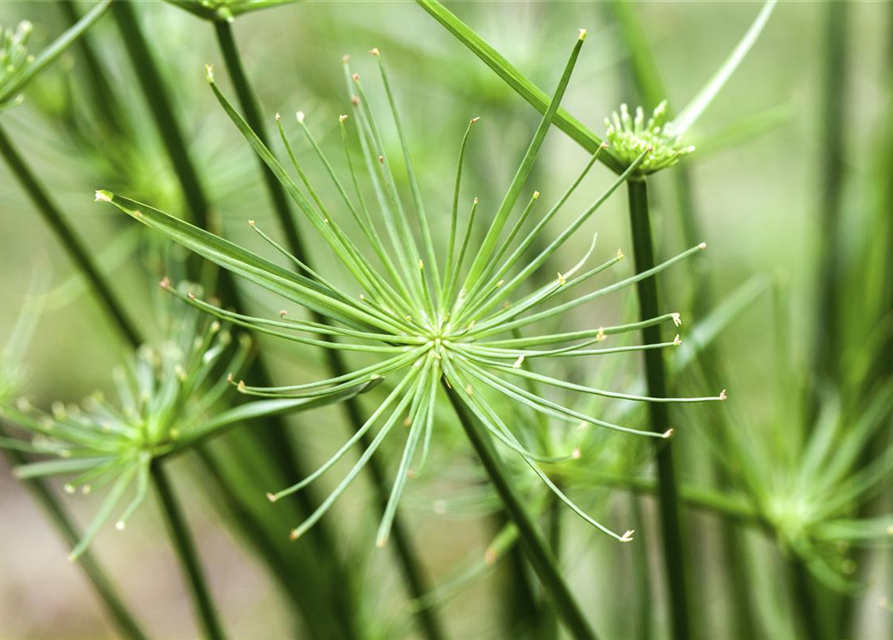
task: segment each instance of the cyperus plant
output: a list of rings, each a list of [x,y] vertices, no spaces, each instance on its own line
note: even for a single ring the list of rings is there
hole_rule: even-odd
[[[117,519],[116,526],[121,531],[147,495],[151,464],[187,449],[243,421],[273,414],[304,410],[338,398],[333,396],[320,400],[257,401],[228,408],[222,401],[230,389],[220,370],[242,371],[250,353],[250,341],[245,334],[234,340],[229,329],[178,303],[167,340],[155,349],[144,344],[115,375],[116,401],[107,400],[101,392],[93,395],[78,406],[55,402],[50,413],[39,411],[26,400],[0,405],[0,416],[32,438],[0,441],[0,446],[23,451],[42,459],[17,466],[14,473],[21,479],[62,475],[74,477],[63,486],[68,494],[80,489],[84,494],[109,484],[112,488],[69,558],[78,559],[134,483],[136,494]]]
[[[526,448],[492,406],[487,394],[502,395],[553,419],[577,425],[583,423],[647,437],[668,438],[673,432],[668,426],[658,433],[615,424],[580,412],[509,381],[512,377],[578,393],[645,402],[699,402],[725,399],[725,395],[691,398],[649,397],[599,389],[528,371],[524,366],[526,359],[595,356],[629,349],[591,348],[609,336],[669,322],[679,323],[678,313],[666,313],[635,323],[521,337],[499,337],[504,333],[562,317],[581,305],[648,278],[705,248],[702,243],[647,271],[560,303],[558,298],[618,263],[624,255],[617,250],[607,261],[583,271],[585,263],[595,249],[595,240],[584,257],[541,287],[530,286],[531,279],[649,156],[644,151],[612,185],[553,239],[545,230],[597,161],[600,147],[561,197],[530,229],[524,227],[540,197],[535,191],[504,234],[570,78],[586,34],[582,29],[551,103],[479,247],[471,249],[479,202],[474,199],[463,234],[459,234],[460,187],[466,142],[478,118],[471,119],[461,143],[455,183],[442,269],[395,100],[378,50],[373,49],[401,144],[421,240],[419,244],[400,196],[381,133],[359,78],[344,61],[365,169],[378,209],[375,217],[351,158],[347,115],[338,118],[351,180],[347,187],[340,181],[299,111],[298,125],[335,187],[343,214],[351,216],[376,257],[367,257],[344,230],[336,214],[311,184],[277,116],[281,140],[301,183],[296,182],[216,86],[210,66],[206,76],[220,104],[359,287],[360,292],[351,292],[295,258],[250,220],[252,229],[300,270],[297,274],[226,240],[151,207],[101,189],[95,199],[110,202],[139,221],[232,272],[326,318],[332,324],[290,319],[285,309],[278,319],[253,317],[229,311],[168,287],[186,302],[225,321],[293,342],[351,353],[377,354],[384,360],[316,383],[259,388],[238,380],[241,392],[266,397],[297,399],[322,398],[387,376],[395,380],[387,396],[352,438],[324,465],[299,483],[268,496],[274,501],[301,489],[326,472],[378,423],[383,424],[357,462],[322,505],[290,533],[294,540],[313,526],[342,494],[398,423],[408,426],[405,448],[378,533],[378,545],[384,545],[408,477],[422,469],[431,444],[438,387],[442,383],[466,422],[471,416],[485,428],[483,432],[520,456],[558,497],[590,524],[619,541],[630,541],[633,532],[617,533],[582,512],[543,472],[538,465],[586,455],[578,450],[551,457]],[[505,480],[486,443],[471,437],[495,483]],[[545,245],[535,256],[525,257],[538,240]],[[673,346],[675,341],[643,347],[649,349]]]

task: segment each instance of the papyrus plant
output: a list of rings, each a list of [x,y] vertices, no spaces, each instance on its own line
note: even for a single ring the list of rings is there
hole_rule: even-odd
[[[536,333],[537,324],[651,276],[705,248],[702,243],[646,272],[560,302],[561,298],[622,260],[622,253],[612,251],[609,259],[594,267],[583,269],[594,248],[543,286],[524,290],[525,283],[543,266],[647,157],[644,152],[614,184],[554,238],[544,231],[599,157],[597,151],[562,196],[528,229],[524,228],[540,197],[535,191],[512,222],[513,213],[574,67],[585,36],[582,30],[552,101],[479,247],[470,247],[479,202],[473,201],[464,231],[459,234],[459,189],[465,145],[476,118],[470,122],[461,146],[447,239],[436,246],[409,154],[408,146],[379,52],[374,49],[403,150],[421,242],[417,242],[397,187],[381,133],[357,74],[351,74],[345,62],[365,171],[355,171],[349,152],[350,183],[339,180],[299,112],[297,118],[300,129],[326,169],[338,193],[338,205],[326,204],[299,163],[280,121],[282,141],[301,183],[297,183],[219,91],[209,67],[207,77],[220,103],[246,139],[274,173],[310,223],[354,279],[359,291],[343,288],[296,259],[251,222],[261,236],[295,263],[297,274],[223,239],[148,206],[107,191],[97,191],[97,200],[111,202],[132,217],[225,268],[279,295],[284,302],[308,308],[333,321],[329,324],[290,319],[284,312],[278,320],[236,314],[182,293],[185,301],[226,321],[298,343],[381,356],[381,361],[338,377],[305,384],[265,388],[237,382],[244,393],[281,398],[320,398],[357,384],[387,376],[397,382],[360,430],[364,434],[382,424],[370,446],[318,510],[291,532],[297,539],[331,507],[398,423],[408,427],[404,451],[378,535],[378,545],[384,544],[409,472],[421,470],[431,441],[436,396],[442,381],[495,440],[521,456],[562,501],[598,529],[619,540],[630,541],[632,532],[618,533],[592,519],[565,496],[540,469],[539,462],[556,460],[526,448],[479,390],[487,388],[552,418],[576,425],[582,422],[646,437],[669,437],[671,430],[656,433],[603,421],[526,390],[512,380],[527,380],[580,393],[651,402],[695,402],[724,399],[724,394],[701,398],[653,398],[584,386],[527,371],[525,360],[565,355],[596,356],[611,350],[591,348],[611,335],[680,320],[670,312],[638,323],[615,326],[594,326],[558,333]],[[300,483],[269,495],[273,501],[300,489],[324,473],[359,440],[355,435],[322,467]],[[350,214],[373,252],[368,255],[346,234],[338,219]],[[374,204],[366,202],[361,176],[368,180],[375,194]],[[504,337],[506,331],[534,327],[530,337]],[[345,149],[350,142],[347,116],[339,117]],[[537,240],[546,245],[538,254],[526,256]],[[647,348],[672,346],[671,342]]]
[[[121,531],[147,495],[152,463],[183,451],[235,425],[259,417],[300,411],[341,399],[359,390],[357,385],[342,387],[340,393],[320,398],[261,400],[230,407],[225,397],[233,391],[221,371],[243,371],[250,354],[250,341],[245,333],[235,339],[228,328],[185,305],[175,303],[167,339],[157,346],[143,345],[114,373],[115,399],[107,398],[98,391],[79,405],[54,402],[50,412],[41,411],[25,399],[0,405],[0,416],[29,438],[0,439],[1,446],[29,453],[35,460],[15,467],[15,475],[21,479],[54,476],[69,477],[64,486],[67,493],[87,492],[107,486],[111,489],[69,559],[77,559],[132,489],[133,497],[117,517],[116,526]]]

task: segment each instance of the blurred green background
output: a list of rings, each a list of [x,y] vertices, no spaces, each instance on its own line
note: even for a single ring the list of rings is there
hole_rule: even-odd
[[[822,224],[822,116],[827,3],[782,2],[746,61],[686,139],[703,150],[686,160],[708,250],[696,269],[715,301],[759,273],[781,293],[763,293],[727,326],[717,341],[723,378],[686,383],[685,389],[730,390],[729,411],[739,429],[783,428],[784,396],[777,396],[779,357],[801,372],[812,368],[821,325],[816,314],[827,233],[837,233],[839,304],[845,344],[856,351],[868,332],[859,326],[860,280],[887,175],[878,174],[879,146],[889,116],[891,4],[854,2],[848,10],[842,203],[837,231]],[[340,58],[350,53],[354,70],[371,76],[376,67],[366,51],[378,46],[387,58],[429,212],[447,227],[457,146],[469,117],[483,118],[469,149],[465,191],[494,209],[539,119],[535,111],[413,2],[305,2],[242,16],[233,26],[248,72],[272,129],[272,114],[302,110],[325,147],[338,153],[337,115],[348,111]],[[175,213],[183,210],[178,187],[113,24],[105,18],[90,33],[129,112],[144,131],[134,148],[89,147],[72,132],[71,105],[88,100],[82,61],[74,47],[27,89],[25,105],[2,114],[0,120],[77,230],[112,275],[114,288],[150,335],[155,291],[144,260],[133,255],[134,225],[110,207],[93,205],[93,190],[106,187]],[[6,167],[0,165],[0,333],[9,331],[23,307],[34,272],[50,274],[48,306],[27,356],[27,395],[35,405],[77,400],[96,389],[109,389],[109,369],[120,361],[120,349],[98,307],[80,287],[68,260]],[[217,105],[203,78],[203,64],[222,65],[211,26],[162,1],[134,3],[173,94],[223,235],[265,254],[245,220],[273,227],[273,216],[252,154]],[[625,47],[611,7],[599,2],[466,2],[447,5],[539,86],[550,92],[579,27],[590,32],[563,106],[600,134],[604,118],[622,102],[639,103]],[[114,635],[81,574],[65,560],[68,549],[0,461],[0,638],[100,638]],[[223,615],[233,638],[279,638],[292,632],[282,601],[259,562],[221,522],[206,492],[201,469],[185,456],[172,467]],[[760,8],[753,2],[636,2],[638,12],[675,109],[681,108],[727,56]],[[188,599],[152,499],[124,533],[104,529],[93,547],[154,638],[196,637]],[[457,434],[426,481],[411,488],[403,510],[434,584],[444,581],[468,558],[482,553],[493,532],[491,524],[474,513],[438,515],[432,506],[461,492],[471,451]],[[569,517],[563,563],[578,599],[606,637],[630,637],[635,596],[629,555],[651,547],[653,572],[658,573],[655,538],[643,531],[638,546],[621,546]],[[406,616],[406,599],[389,554],[374,549],[370,490],[363,477],[330,516],[346,561],[358,565],[370,636],[388,637],[386,621]],[[688,527],[689,546],[697,550],[697,615],[703,638],[725,638],[728,602],[715,517],[693,514]],[[500,595],[508,574],[501,569],[482,577],[443,606],[442,614],[454,638],[507,637],[500,617],[510,615]],[[740,561],[751,565],[760,637],[790,638],[794,604],[773,568],[778,560],[765,536],[750,533],[751,556]],[[588,155],[558,130],[551,131],[529,185],[556,200]],[[346,436],[333,408],[292,419],[290,435],[309,459],[322,463]],[[705,477],[711,410],[683,412],[675,419],[684,478]],[[879,638],[890,632],[892,614],[876,605],[891,585],[880,570],[890,558],[872,554],[873,581],[857,597],[856,638]],[[667,257],[685,249],[670,175],[653,179],[658,254]],[[0,23],[6,26],[26,17],[35,23],[34,49],[68,26],[55,2],[0,2]],[[282,383],[311,378],[320,366],[320,353],[262,341]],[[616,195],[595,218],[600,250],[631,249],[623,194]],[[689,270],[679,269],[661,276],[665,308],[697,309]],[[570,323],[604,324],[623,315],[626,294],[578,310]],[[572,199],[564,220],[598,196],[614,177],[599,165]],[[773,126],[728,146],[721,136],[749,119],[770,112],[779,116]],[[614,493],[604,496],[601,512],[622,524],[629,506]],[[64,499],[85,524],[99,498],[75,496]],[[655,580],[653,608],[659,638],[666,615],[661,582]],[[253,309],[274,314],[276,301],[246,286]],[[623,389],[639,374],[632,358],[613,386]],[[581,233],[564,252],[569,261],[584,251],[589,238]],[[779,300],[792,349],[777,338]],[[317,265],[331,259],[318,243],[309,243]],[[684,312],[682,334],[700,319]],[[622,264],[608,279],[627,276],[632,265]],[[322,481],[334,487],[338,472]],[[399,144],[388,127],[388,145]],[[395,466],[397,449],[385,457]]]

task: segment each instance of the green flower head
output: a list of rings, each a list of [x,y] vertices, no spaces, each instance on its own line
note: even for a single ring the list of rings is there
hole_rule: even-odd
[[[615,111],[610,119],[606,117],[605,122],[607,127],[606,138],[615,156],[628,165],[636,161],[643,153],[647,153],[636,171],[641,175],[649,174],[674,165],[682,158],[694,151],[694,146],[682,144],[682,134],[676,134],[672,124],[666,122],[668,101],[664,100],[653,110],[652,115],[646,122],[643,108],[639,105],[633,118],[626,104],[621,105],[619,114]]]

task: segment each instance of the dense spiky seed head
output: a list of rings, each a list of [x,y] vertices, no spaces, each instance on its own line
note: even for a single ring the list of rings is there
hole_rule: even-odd
[[[643,108],[637,106],[635,116],[631,115],[626,104],[621,104],[619,112],[615,111],[610,118],[606,118],[606,137],[616,158],[630,165],[645,152],[649,152],[635,171],[642,176],[675,165],[680,159],[694,151],[694,147],[683,145],[681,135],[677,135],[673,130],[672,125],[666,122],[668,109],[666,99],[654,108],[650,118],[646,122]]]

